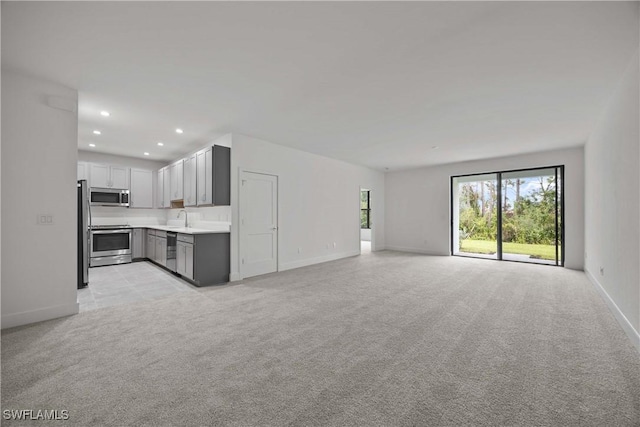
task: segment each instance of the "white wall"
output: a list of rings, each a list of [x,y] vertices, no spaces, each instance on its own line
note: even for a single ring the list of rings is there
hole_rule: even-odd
[[[640,271],[639,267],[640,215],[638,186],[640,181],[639,167],[640,149],[639,113],[639,60],[637,52],[585,146],[585,171],[586,199],[585,234],[586,238],[585,271],[603,293],[605,298],[636,346],[640,349]],[[600,268],[604,269],[601,275]]]
[[[3,258],[2,281],[2,328],[15,326],[77,313],[76,230],[76,211],[77,113],[52,108],[46,105],[48,96],[57,96],[77,105],[77,91],[62,86],[3,70],[2,75],[2,213],[3,224],[1,241]],[[36,225],[37,214],[53,215],[53,225]]]
[[[358,254],[360,233],[359,205],[360,187],[371,189],[373,194],[372,221],[374,225],[373,250],[384,248],[384,176],[381,172],[278,145],[243,135],[232,134],[232,208],[231,263],[232,281],[240,278],[239,270],[238,189],[239,173],[241,169],[275,174],[279,176],[279,233],[278,264],[280,271]],[[298,248],[302,248],[302,253],[298,254]]]
[[[565,267],[581,270],[583,266],[584,241],[583,237],[584,223],[583,149],[580,147],[572,149],[543,152],[517,156],[450,164],[405,171],[386,173],[385,185],[386,249],[423,253],[435,255],[450,255],[450,176],[457,175],[558,165],[565,165],[565,248],[566,254]]]

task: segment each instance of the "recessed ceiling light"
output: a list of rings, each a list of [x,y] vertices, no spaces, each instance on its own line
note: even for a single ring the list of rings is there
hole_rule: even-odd
[[[181,134],[183,133],[183,130],[179,128],[177,128],[176,131],[176,133]]]
[[[158,142],[157,145],[159,146],[163,146],[164,145],[163,142]]]
[[[149,152],[145,152],[143,153],[145,156],[149,156],[151,154]]]
[[[94,129],[93,134],[100,135],[101,135],[101,131],[97,130],[95,130]]]
[[[97,146],[93,143],[91,143],[90,142],[89,147],[95,147]]]
[[[101,115],[105,117],[109,117],[110,115],[111,114],[107,111],[101,111],[100,114]]]
[[[432,146],[431,148],[435,150],[435,149],[439,149],[439,146]]]

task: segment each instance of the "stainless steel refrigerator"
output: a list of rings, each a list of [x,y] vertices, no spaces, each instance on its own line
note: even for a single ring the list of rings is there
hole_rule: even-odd
[[[90,250],[90,223],[91,219],[89,197],[89,188],[86,180],[79,180],[77,183],[77,237],[78,248],[77,271],[77,285],[78,289],[88,286],[89,279],[88,274]]]

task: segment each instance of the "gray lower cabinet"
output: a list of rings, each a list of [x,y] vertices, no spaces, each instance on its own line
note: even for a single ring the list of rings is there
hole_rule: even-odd
[[[179,235],[177,243],[176,264],[176,272],[182,276],[192,280],[194,279],[193,274],[193,244],[191,240],[190,242],[179,240],[183,235]],[[191,236],[185,236],[188,237],[193,237]]]
[[[177,246],[176,261],[177,273],[197,286],[201,286],[220,283],[225,283],[229,281],[230,263],[230,233],[212,233],[210,234],[198,234],[194,235],[182,234],[178,234],[177,239]]]
[[[146,258],[150,259],[151,260],[155,260],[156,238],[155,234],[155,230],[149,229],[147,230],[146,243]]]
[[[162,266],[166,266],[167,245],[166,232],[162,231],[156,231],[156,242],[155,257],[155,261]]]
[[[146,230],[142,228],[133,228],[132,245],[132,259],[141,259],[146,257],[145,245],[146,243]]]

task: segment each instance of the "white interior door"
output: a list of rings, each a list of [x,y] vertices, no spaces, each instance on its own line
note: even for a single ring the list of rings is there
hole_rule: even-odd
[[[242,171],[241,176],[240,199],[240,273],[245,278],[277,271],[278,225],[278,214],[277,210],[278,194],[278,176]]]

